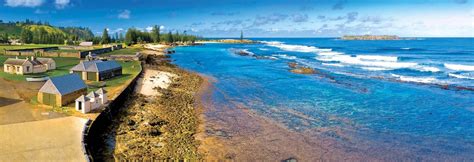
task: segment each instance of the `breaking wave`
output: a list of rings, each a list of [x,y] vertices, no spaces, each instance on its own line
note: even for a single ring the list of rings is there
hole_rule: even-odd
[[[404,76],[400,75],[392,74],[392,76],[397,78],[400,81],[406,82],[423,83],[428,84],[439,83],[441,82],[437,79],[432,77],[418,77]]]
[[[474,71],[474,66],[469,65],[453,64],[446,64],[448,63],[444,64],[444,67],[448,68],[447,69],[459,71]]]
[[[461,79],[465,79],[474,80],[474,76],[473,75],[465,74],[457,74],[449,73],[448,76]]]
[[[331,49],[326,49],[318,48],[313,46],[295,45],[291,45],[285,44],[281,42],[275,41],[262,41],[262,43],[264,43],[268,45],[269,46],[276,47],[286,51],[303,52],[307,53],[314,52],[328,52],[333,50]]]

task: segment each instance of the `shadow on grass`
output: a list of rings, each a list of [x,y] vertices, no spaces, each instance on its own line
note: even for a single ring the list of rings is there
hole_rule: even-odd
[[[14,104],[22,101],[23,100],[13,99],[8,98],[0,97],[0,107],[2,107]]]

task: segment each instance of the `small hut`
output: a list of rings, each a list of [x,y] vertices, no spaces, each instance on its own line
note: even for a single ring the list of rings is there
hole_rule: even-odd
[[[75,101],[76,98],[82,95],[87,93],[87,87],[83,80],[81,79],[79,75],[75,74],[69,74],[67,75],[51,78],[42,86],[38,93],[38,102],[46,105],[55,106],[59,106],[57,107],[63,106]]]

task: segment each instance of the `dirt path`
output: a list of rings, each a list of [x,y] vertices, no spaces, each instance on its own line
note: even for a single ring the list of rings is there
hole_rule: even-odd
[[[64,117],[65,115],[58,113],[50,112],[43,107],[33,105],[28,103],[30,99],[34,97],[42,85],[42,82],[39,83],[21,82],[8,81],[1,78],[0,79],[0,125],[7,124],[19,123],[23,122],[34,121]]]

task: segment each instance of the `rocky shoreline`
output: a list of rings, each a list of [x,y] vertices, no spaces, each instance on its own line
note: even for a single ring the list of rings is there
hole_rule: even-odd
[[[169,56],[165,55],[161,52],[153,54],[148,54],[144,62],[144,69],[157,70],[173,74],[177,76],[173,78],[171,83],[168,88],[153,88],[161,94],[152,97],[139,94],[134,94],[126,101],[117,116],[113,117],[112,123],[104,132],[101,136],[104,148],[99,150],[100,155],[97,160],[111,161],[112,160],[120,161],[127,160],[200,160],[204,156],[198,152],[199,143],[194,136],[198,133],[198,128],[200,121],[198,111],[195,107],[195,95],[200,88],[203,80],[200,76],[194,73],[186,71],[170,63]]]

